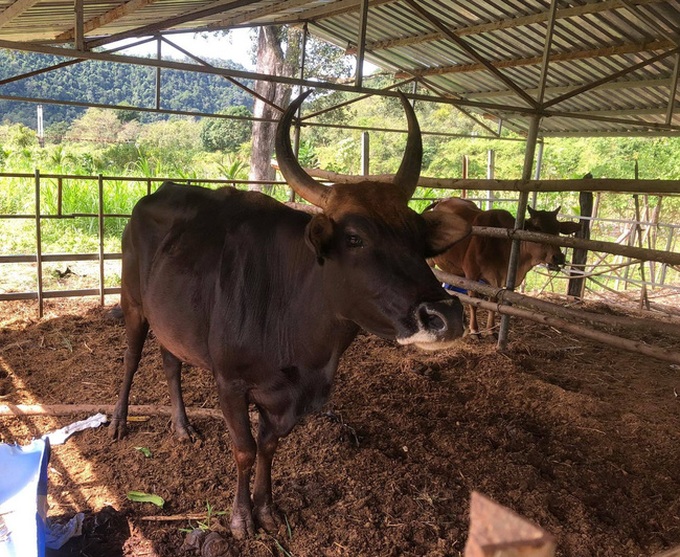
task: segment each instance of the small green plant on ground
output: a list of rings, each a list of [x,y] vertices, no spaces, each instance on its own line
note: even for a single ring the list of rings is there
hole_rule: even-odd
[[[215,518],[226,515],[228,511],[217,511],[209,501],[206,501],[206,515],[204,519],[198,520],[196,522],[196,527],[193,526],[192,521],[189,521],[189,528],[180,528],[180,531],[186,533],[199,529],[206,532],[211,530],[211,524]]]

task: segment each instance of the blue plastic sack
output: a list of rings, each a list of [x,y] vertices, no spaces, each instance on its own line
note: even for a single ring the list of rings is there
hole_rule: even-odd
[[[0,557],[43,557],[45,552],[47,501],[47,470],[50,454],[50,444],[48,439],[36,439],[31,444],[24,446],[0,444]]]

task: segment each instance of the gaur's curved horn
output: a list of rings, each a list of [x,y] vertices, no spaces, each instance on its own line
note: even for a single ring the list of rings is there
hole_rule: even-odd
[[[399,91],[398,94],[407,116],[408,126],[408,137],[403,159],[394,179],[394,184],[400,188],[404,194],[407,202],[410,199],[416,189],[421,170],[423,151],[420,128],[413,108],[404,94]]]
[[[296,193],[309,202],[324,209],[330,192],[330,188],[323,186],[306,173],[297,160],[293,152],[290,139],[290,128],[293,116],[304,100],[312,91],[308,90],[291,102],[279,121],[276,132],[275,145],[275,150],[279,168],[285,179]]]

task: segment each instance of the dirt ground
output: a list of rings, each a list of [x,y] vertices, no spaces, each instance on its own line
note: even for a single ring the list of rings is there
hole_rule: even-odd
[[[360,335],[342,359],[331,400],[320,413],[307,417],[281,444],[273,467],[274,495],[285,520],[278,532],[238,542],[226,530],[236,476],[228,436],[220,419],[193,419],[203,438],[192,445],[179,443],[170,435],[168,417],[148,416],[130,424],[130,433],[125,440],[111,443],[106,427],[81,432],[53,450],[49,472],[49,518],[63,521],[82,511],[86,515],[84,534],[49,556],[136,557],[193,555],[182,549],[187,529],[208,526],[224,535],[231,555],[254,557],[281,556],[461,556],[466,541],[470,491],[477,490],[542,526],[557,538],[559,557],[645,557],[680,544],[680,369],[665,362],[611,348],[543,326],[514,321],[508,353],[498,353],[492,341],[463,338],[456,347],[440,353],[424,353],[367,335]],[[125,329],[92,301],[60,300],[46,302],[46,316],[39,321],[35,302],[0,302],[0,403],[114,404],[121,376]],[[169,405],[157,348],[151,338],[132,390],[132,404]],[[54,417],[0,417],[0,440],[19,444],[88,415]],[[216,408],[214,378],[203,370],[188,369],[182,377],[188,407]],[[643,331],[641,340],[678,351],[678,336]],[[158,494],[166,500],[163,508],[126,499],[130,490]],[[624,313],[600,304],[591,304],[593,310]]]

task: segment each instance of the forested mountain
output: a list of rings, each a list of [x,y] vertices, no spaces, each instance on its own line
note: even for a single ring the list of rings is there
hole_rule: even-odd
[[[117,105],[121,104],[153,108],[155,104],[155,68],[108,62],[83,61],[63,68],[0,86],[0,95],[7,95]],[[242,105],[252,109],[252,97],[220,76],[163,69],[161,73],[161,108],[173,110],[197,110],[214,113],[232,106]],[[70,60],[62,57],[33,53],[14,52],[0,48],[0,80]],[[36,129],[36,104],[32,103],[0,100],[0,123],[21,123]],[[83,114],[86,108],[48,104],[43,106],[45,128],[62,121],[69,123]],[[139,113],[140,121],[145,122],[167,118],[167,116],[150,113]],[[228,68],[242,70],[246,69],[237,64],[227,63]]]

